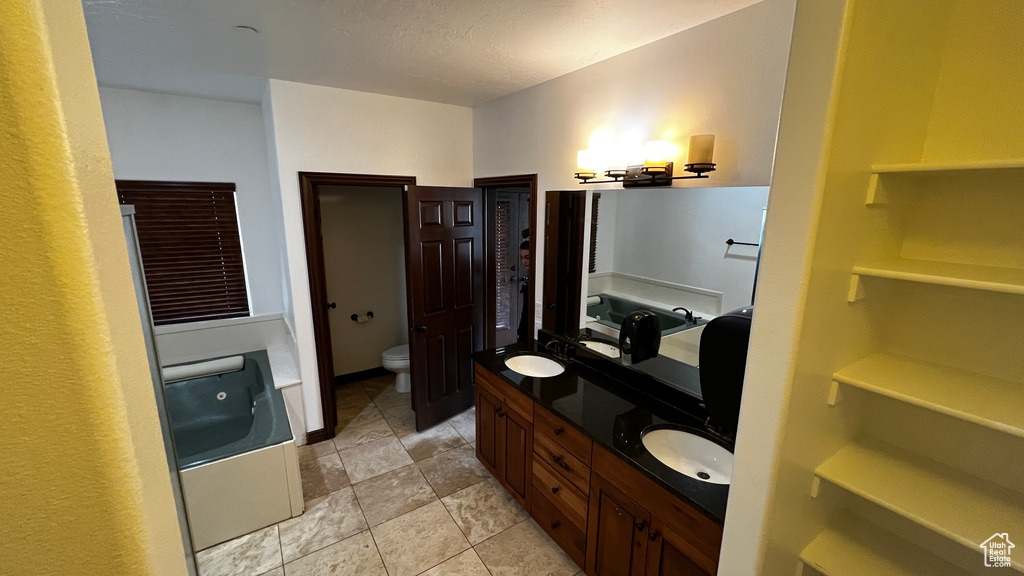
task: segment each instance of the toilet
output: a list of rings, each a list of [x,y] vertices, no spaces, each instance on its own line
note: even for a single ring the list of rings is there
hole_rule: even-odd
[[[409,345],[401,345],[388,349],[381,354],[383,368],[396,373],[396,380],[395,387],[397,392],[402,393],[407,393],[411,391],[409,349]]]

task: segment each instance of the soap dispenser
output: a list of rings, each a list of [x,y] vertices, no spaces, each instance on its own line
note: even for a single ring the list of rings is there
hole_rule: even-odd
[[[657,356],[659,351],[661,338],[660,319],[651,311],[639,310],[631,313],[624,318],[620,328],[619,338],[620,360],[623,365],[629,366]]]

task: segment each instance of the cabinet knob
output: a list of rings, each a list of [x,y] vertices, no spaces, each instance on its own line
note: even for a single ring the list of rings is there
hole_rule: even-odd
[[[555,522],[551,522],[550,525],[551,529],[553,530],[557,529],[560,525],[560,522],[558,521],[553,521]]]
[[[635,527],[637,531],[643,531],[646,527],[646,520],[642,520],[636,524]]]
[[[555,428],[553,431],[556,436],[559,436],[565,431],[561,428]]]
[[[657,533],[653,531],[649,533],[649,539],[651,542],[655,542],[659,537],[660,535]]]
[[[552,457],[553,462],[558,465],[562,468],[567,471],[571,470],[569,466],[564,461],[562,457],[556,455]]]
[[[553,494],[557,494],[559,491],[559,487],[552,487],[551,490]]]
[[[500,407],[495,407],[494,409],[494,413],[497,414],[500,412]]]

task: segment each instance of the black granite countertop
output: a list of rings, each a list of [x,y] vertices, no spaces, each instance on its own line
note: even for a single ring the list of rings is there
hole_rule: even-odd
[[[541,405],[584,433],[594,441],[718,523],[724,522],[729,486],[713,484],[691,478],[668,467],[653,457],[641,444],[641,432],[651,425],[672,424],[703,429],[702,420],[612,378],[579,362],[565,361],[566,370],[558,376],[543,378],[526,377],[509,369],[503,364],[507,355],[525,352],[542,351],[535,343],[522,343],[476,353],[472,357],[476,363],[494,373]]]

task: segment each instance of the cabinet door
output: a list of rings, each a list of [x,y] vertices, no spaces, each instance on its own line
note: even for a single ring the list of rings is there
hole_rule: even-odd
[[[490,394],[477,386],[476,391],[476,430],[477,446],[476,451],[478,460],[496,477],[500,477],[498,473],[499,453],[498,439],[499,435],[499,422],[500,402]]]
[[[717,571],[717,560],[710,558],[665,525],[658,518],[654,517],[651,523],[646,565],[646,576],[707,576],[714,575]]]
[[[527,503],[532,483],[533,437],[533,426],[518,413],[509,409],[506,405],[502,404],[501,410],[498,414],[500,418],[498,426],[501,433],[500,442],[501,446],[500,457],[499,476],[505,487],[522,507],[528,510]]]
[[[597,474],[592,474],[589,510],[587,550],[587,575],[592,576],[644,576],[650,519],[649,512]]]

